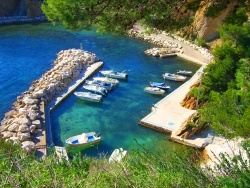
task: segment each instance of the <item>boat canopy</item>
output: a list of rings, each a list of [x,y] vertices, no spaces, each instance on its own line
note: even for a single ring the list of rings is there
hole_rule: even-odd
[[[80,143],[87,143],[88,139],[88,136],[84,133],[83,133],[78,140]]]

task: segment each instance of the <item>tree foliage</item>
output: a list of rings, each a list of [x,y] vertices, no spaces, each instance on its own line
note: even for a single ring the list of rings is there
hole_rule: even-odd
[[[185,6],[185,1],[175,0],[157,0],[138,0],[136,1],[126,0],[60,0],[44,0],[42,7],[43,12],[45,13],[49,20],[55,23],[59,21],[68,29],[90,29],[94,25],[98,26],[98,31],[104,32],[119,33],[124,32],[128,29],[132,28],[135,23],[139,21],[151,27],[156,27],[160,29],[178,28],[184,24],[187,24],[187,20],[181,18],[177,20],[173,15],[177,13],[181,7]]]
[[[43,159],[36,158],[34,155],[28,155],[23,152],[19,145],[13,146],[12,143],[6,143],[0,139],[0,187],[34,187],[93,187],[99,188],[108,187],[150,187],[154,188],[161,187],[185,187],[189,188],[212,187],[235,187],[239,185],[243,187],[248,187],[250,182],[250,173],[247,162],[241,156],[237,156],[233,159],[224,156],[221,164],[217,163],[216,172],[212,169],[205,167],[201,170],[200,165],[201,159],[199,153],[192,150],[188,150],[181,155],[175,151],[170,151],[160,150],[156,153],[151,153],[144,145],[139,149],[131,149],[122,161],[122,163],[113,163],[109,164],[106,157],[98,158],[92,158],[84,157],[80,154],[75,156],[69,161],[59,161],[53,150],[50,151],[50,155]],[[249,144],[246,142],[246,151],[249,156]],[[216,174],[222,174],[217,177]]]
[[[203,84],[202,88],[206,88],[205,92],[201,93],[201,95],[205,95],[210,97],[200,97],[201,100],[206,100],[206,103],[203,108],[199,110],[201,117],[201,122],[210,124],[216,132],[223,135],[231,138],[237,136],[241,136],[245,138],[249,138],[250,126],[249,122],[250,114],[249,116],[250,108],[250,89],[249,85],[250,67],[249,45],[250,35],[250,28],[248,24],[244,24],[240,26],[237,24],[225,24],[220,29],[220,33],[223,44],[217,47],[213,51],[215,62],[207,66],[203,80]]]

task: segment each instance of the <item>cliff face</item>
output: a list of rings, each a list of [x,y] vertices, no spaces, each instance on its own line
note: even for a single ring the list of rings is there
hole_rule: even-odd
[[[218,15],[217,17],[213,18],[208,18],[205,16],[206,10],[207,12],[208,7],[212,5],[212,2],[208,1],[209,2],[203,2],[203,3],[200,9],[196,12],[194,21],[192,25],[191,26],[194,33],[197,33],[197,36],[202,38],[207,41],[212,40],[218,37],[219,35],[218,31],[217,30],[218,26],[223,23],[223,20],[234,11],[237,6],[237,4],[236,2],[232,2],[227,4],[227,8]]]
[[[1,0],[0,7],[0,17],[15,16],[27,16],[28,18],[32,18],[36,16],[42,16],[44,15],[40,7],[43,1],[41,0]]]
[[[217,30],[219,25],[223,24],[224,19],[237,10],[238,7],[242,7],[244,5],[240,5],[237,1],[232,1],[228,0],[225,4],[225,6],[224,10],[220,12],[217,16],[212,18],[208,17],[206,17],[207,10],[212,6],[216,6],[213,1],[207,0],[203,0],[202,2],[201,0],[199,5],[197,5],[198,9],[194,12],[191,11],[187,11],[186,7],[184,5],[178,12],[178,16],[175,18],[179,19],[183,18],[187,20],[193,19],[191,20],[193,20],[191,24],[190,25],[183,28],[178,31],[177,34],[188,38],[191,40],[193,39],[192,36],[195,36],[203,39],[206,41],[211,41],[219,37],[219,34]],[[187,0],[186,5],[191,2],[191,0]],[[249,7],[246,0],[246,4],[245,7]]]

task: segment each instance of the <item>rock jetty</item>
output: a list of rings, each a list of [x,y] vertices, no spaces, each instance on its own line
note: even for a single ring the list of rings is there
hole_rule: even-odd
[[[28,90],[24,92],[21,96],[18,96],[12,107],[12,110],[6,113],[3,120],[1,121],[0,132],[0,137],[6,140],[6,141],[11,140],[15,143],[21,143],[22,148],[27,152],[35,151],[35,135],[42,131],[41,126],[42,121],[41,117],[44,113],[44,109],[40,107],[47,104],[62,91],[67,88],[68,84],[79,75],[82,71],[86,71],[87,66],[99,61],[95,54],[85,51],[78,49],[62,50],[57,54],[57,58],[54,62],[54,67],[50,70],[43,74],[41,78],[34,81]]]
[[[149,35],[145,33],[139,31],[139,30],[135,28],[128,31],[128,36],[136,38],[156,45],[159,46],[159,47],[146,50],[145,53],[148,55],[156,57],[163,57],[176,56],[176,53],[183,53],[182,46],[179,44],[169,40],[163,39],[162,37],[155,35]]]

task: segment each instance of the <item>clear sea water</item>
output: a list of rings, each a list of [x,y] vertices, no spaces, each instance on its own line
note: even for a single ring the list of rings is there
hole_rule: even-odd
[[[158,148],[169,149],[182,147],[168,140],[168,135],[139,125],[138,122],[150,112],[152,105],[167,95],[161,96],[154,96],[146,93],[142,90],[149,85],[150,81],[160,82],[164,81],[161,75],[165,72],[174,72],[179,69],[186,69],[194,71],[198,70],[199,65],[186,61],[177,57],[163,58],[156,58],[145,55],[144,51],[149,48],[153,47],[153,45],[142,41],[124,36],[102,35],[92,31],[71,32],[66,30],[59,26],[53,26],[47,23],[32,25],[26,25],[4,26],[0,27],[0,92],[1,96],[0,101],[0,118],[2,119],[5,113],[11,109],[11,106],[18,96],[29,88],[33,80],[39,79],[44,72],[52,68],[53,62],[56,58],[56,54],[60,51],[72,48],[80,48],[80,42],[83,46],[83,49],[95,53],[104,63],[103,69],[114,69],[118,71],[126,70],[129,76],[127,81],[120,81],[119,86],[106,97],[102,103],[93,103],[81,100],[77,98],[72,94],[51,113],[52,140],[55,145],[65,146],[65,139],[71,136],[86,132],[94,131],[100,133],[102,137],[100,144],[87,148],[83,148],[76,150],[69,150],[70,153],[81,152],[85,155],[92,156],[98,156],[100,153],[110,155],[113,150],[121,147],[127,150],[133,147],[138,148],[143,144],[152,151],[156,151]],[[170,81],[165,81],[171,88],[171,92],[182,84]],[[79,87],[77,91],[83,91],[83,87]],[[98,76],[97,72],[94,76]]]

